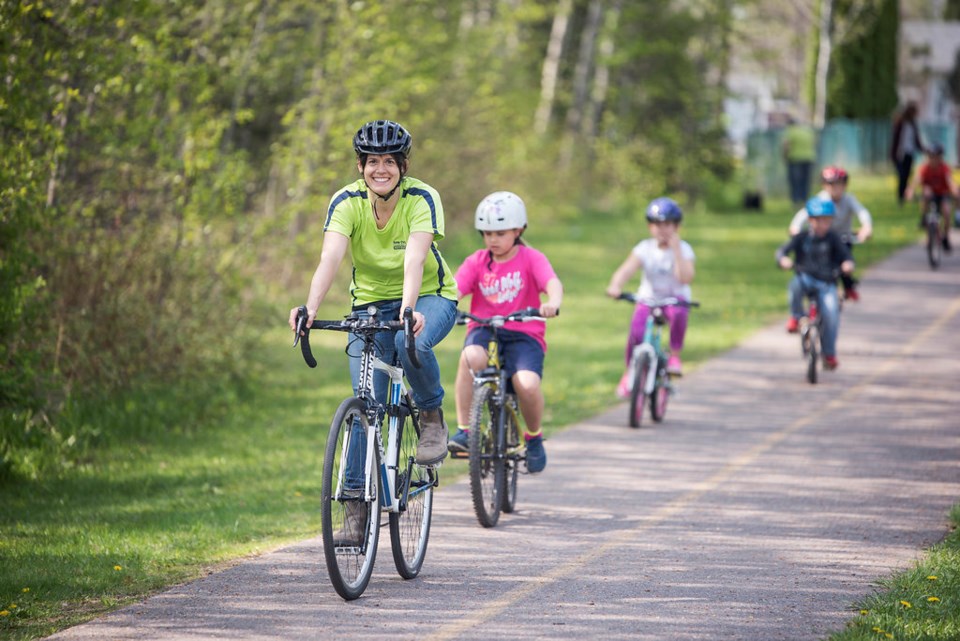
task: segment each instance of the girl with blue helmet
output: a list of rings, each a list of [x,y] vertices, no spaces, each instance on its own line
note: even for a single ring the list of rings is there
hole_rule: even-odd
[[[637,271],[642,270],[643,274],[637,295],[642,299],[654,299],[675,298],[688,303],[691,299],[690,284],[694,276],[695,255],[690,245],[680,238],[679,230],[683,215],[680,207],[672,198],[660,197],[651,201],[645,211],[650,238],[640,241],[614,273],[607,288],[607,295],[615,299],[621,294],[625,285]],[[672,375],[680,375],[682,371],[680,355],[682,350],[688,321],[688,307],[680,305],[670,305],[664,311],[670,326],[670,355],[667,368]],[[625,361],[628,366],[634,346],[642,342],[647,318],[651,308],[642,302],[637,305],[631,324],[625,354]],[[629,367],[622,377],[617,390],[618,395],[625,398],[630,394],[627,385],[630,375]]]

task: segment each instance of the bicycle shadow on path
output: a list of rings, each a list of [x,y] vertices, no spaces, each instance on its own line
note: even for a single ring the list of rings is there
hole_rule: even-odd
[[[503,515],[497,528],[482,529],[474,518],[467,480],[439,488],[427,561],[419,578],[404,582],[394,571],[385,528],[374,575],[363,598],[347,604],[329,586],[318,538],[270,553],[58,634],[51,639],[306,639],[327,638],[534,639],[538,638],[819,640],[854,616],[851,605],[875,589],[877,579],[906,566],[947,531],[947,512],[960,494],[960,405],[956,398],[960,336],[960,257],[947,256],[938,272],[930,272],[920,245],[902,251],[864,275],[859,303],[844,306],[839,344],[840,370],[822,373],[820,385],[806,383],[798,338],[773,325],[682,378],[663,423],[631,430],[624,403],[548,439],[549,468],[541,475],[520,477],[517,514]]]

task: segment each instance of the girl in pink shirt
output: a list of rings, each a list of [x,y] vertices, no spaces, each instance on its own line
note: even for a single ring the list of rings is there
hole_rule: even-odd
[[[485,247],[468,257],[458,269],[455,277],[459,297],[471,296],[470,313],[483,317],[505,315],[530,307],[538,308],[540,315],[546,318],[556,316],[563,299],[563,287],[547,258],[540,252],[523,243],[521,236],[527,225],[526,206],[517,195],[510,192],[496,192],[483,199],[476,210],[475,227],[482,235]],[[541,383],[544,356],[546,349],[544,321],[518,322],[510,321],[499,332],[502,345],[501,357],[504,369],[510,376],[526,426],[528,472],[535,473],[542,471],[546,464],[541,428],[544,400]],[[473,387],[472,371],[483,370],[487,364],[486,348],[491,330],[470,323],[456,378],[456,397],[458,432],[450,439],[449,448],[455,452],[466,452]],[[547,294],[547,302],[541,303],[542,293]]]

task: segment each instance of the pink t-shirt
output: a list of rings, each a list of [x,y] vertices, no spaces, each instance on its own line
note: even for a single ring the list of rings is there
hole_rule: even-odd
[[[547,282],[557,277],[550,263],[543,253],[522,244],[516,255],[508,261],[501,263],[491,260],[488,250],[482,249],[467,257],[457,271],[455,278],[460,294],[471,296],[470,312],[475,315],[485,317],[508,314],[529,307],[541,307],[540,294],[545,292]],[[541,321],[518,322],[511,321],[505,324],[505,329],[525,333],[536,339],[546,352],[545,323]],[[468,332],[477,325],[472,322],[468,326]]]

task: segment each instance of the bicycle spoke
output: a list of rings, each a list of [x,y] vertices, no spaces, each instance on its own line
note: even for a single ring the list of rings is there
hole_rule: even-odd
[[[415,464],[415,456],[419,435],[414,419],[406,413],[402,417],[398,428],[399,450],[397,463],[397,498],[401,508],[400,513],[390,512],[389,519],[392,551],[397,572],[405,579],[411,579],[418,575],[425,558],[430,529],[435,481],[432,469]]]

